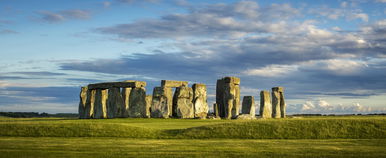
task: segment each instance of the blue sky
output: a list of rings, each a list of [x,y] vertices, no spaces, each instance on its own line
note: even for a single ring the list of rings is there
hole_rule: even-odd
[[[160,85],[160,80],[164,79],[189,81],[189,83],[204,83],[208,85],[208,101],[210,105],[214,102],[215,86],[216,80],[224,76],[236,76],[241,78],[241,96],[252,95],[258,98],[259,90],[268,90],[275,86],[285,86],[289,113],[377,113],[386,112],[386,0],[321,0],[229,1],[147,0],[84,0],[80,1],[20,0],[0,0],[0,111],[31,111],[55,113],[62,112],[77,112],[79,87],[90,83],[131,79],[148,81],[147,93],[151,94],[154,86]]]

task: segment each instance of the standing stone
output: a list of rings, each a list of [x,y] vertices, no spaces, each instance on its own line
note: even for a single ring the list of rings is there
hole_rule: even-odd
[[[124,102],[121,95],[120,88],[114,87],[108,89],[108,93],[107,108],[107,117],[109,118],[113,118],[122,117],[123,106]]]
[[[150,95],[146,95],[146,117],[149,118],[150,118],[151,114],[151,110],[152,100],[152,96]]]
[[[224,94],[224,88],[225,88],[224,84],[225,84],[224,80],[220,79],[218,79],[216,85],[216,104],[218,108],[218,114],[220,114],[215,116],[220,117],[224,117],[226,112],[225,111]]]
[[[285,118],[286,116],[286,105],[284,97],[284,88],[282,87],[276,87],[275,86],[276,90],[277,88],[280,94],[280,106],[281,118]]]
[[[169,118],[169,114],[171,110],[168,105],[168,101],[169,101],[166,95],[168,95],[169,91],[171,91],[171,89],[170,88],[162,87],[155,87],[153,91],[153,95],[151,109],[151,117],[154,118]]]
[[[144,87],[137,87],[132,89],[130,94],[129,117],[138,118],[144,118],[148,117],[146,115],[147,112],[146,107],[146,91]]]
[[[260,117],[263,118],[270,118],[272,117],[272,113],[271,108],[272,107],[270,95],[269,91],[261,91],[260,94]]]
[[[255,116],[255,106],[254,97],[252,96],[245,96],[243,97],[242,108],[242,114],[248,114],[252,116]]]
[[[107,118],[107,105],[108,94],[108,90],[96,89],[95,96],[94,114],[94,118]]]
[[[92,90],[88,89],[86,102],[85,113],[85,118],[94,118],[94,114],[95,100],[96,90]]]
[[[194,118],[194,114],[193,97],[193,92],[192,88],[184,86],[176,88],[176,91],[174,95],[173,104],[173,116],[177,117],[178,118]]]
[[[273,89],[272,87],[272,118],[279,118],[281,117],[280,102],[280,93],[278,87],[274,87]]]
[[[217,81],[216,90],[216,102],[219,106],[219,113],[222,118],[228,118],[226,119],[235,118],[239,115],[240,107],[240,89],[239,85],[240,83],[240,79],[236,77],[225,77]]]
[[[130,94],[132,88],[123,88],[121,93],[122,93],[123,102],[122,113],[122,117],[127,118],[129,116],[129,112]]]
[[[220,117],[219,114],[219,108],[217,103],[214,103],[213,106],[213,110],[215,118],[216,117]]]
[[[192,88],[193,90],[193,96],[194,112],[194,116],[200,118],[206,118],[206,117],[208,113],[209,108],[207,102],[207,96],[206,85],[204,84],[193,84]]]
[[[87,87],[81,87],[80,96],[79,109],[78,107],[79,118],[82,119],[87,118],[86,113],[86,104],[88,95],[87,93],[89,92]]]

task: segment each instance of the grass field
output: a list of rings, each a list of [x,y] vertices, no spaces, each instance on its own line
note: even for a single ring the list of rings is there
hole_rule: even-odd
[[[0,118],[0,157],[386,157],[386,116],[336,116],[334,117],[314,117],[256,120],[251,121],[243,120],[206,120],[184,119],[115,119],[85,120],[62,118]]]

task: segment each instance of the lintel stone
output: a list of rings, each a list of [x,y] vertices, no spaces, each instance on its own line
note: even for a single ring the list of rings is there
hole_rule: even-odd
[[[172,88],[175,87],[188,86],[188,82],[186,81],[181,81],[165,80],[161,80],[161,86],[164,87]]]
[[[89,84],[88,87],[90,89],[107,89],[115,87],[124,88],[131,88],[140,87],[144,87],[146,86],[146,82],[142,81],[126,80],[127,81],[119,82],[106,82],[93,84]]]

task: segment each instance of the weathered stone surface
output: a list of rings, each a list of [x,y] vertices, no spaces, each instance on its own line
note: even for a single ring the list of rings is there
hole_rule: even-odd
[[[204,84],[193,84],[192,88],[193,90],[193,98],[194,112],[194,116],[200,118],[206,118],[206,117],[208,113],[209,108],[207,102],[207,96],[206,85]]]
[[[281,118],[285,118],[286,116],[286,105],[284,97],[284,89],[283,87],[279,87],[280,89],[279,88],[280,96],[280,104]]]
[[[108,90],[96,89],[95,91],[95,95],[94,112],[94,117],[92,118],[107,118],[107,104],[108,94]]]
[[[130,95],[129,116],[129,117],[138,118],[144,118],[148,117],[146,115],[146,92],[145,88],[141,87],[136,87],[138,88],[132,88]]]
[[[274,87],[273,86],[272,91],[277,91],[283,93],[284,91],[284,87]]]
[[[88,89],[86,102],[85,113],[85,118],[93,118],[94,116],[94,112],[95,98],[96,90],[92,90]]]
[[[240,79],[236,77],[224,77],[223,79],[225,83],[232,83],[236,85],[239,85],[240,83]]]
[[[123,99],[121,95],[120,88],[112,87],[114,88],[109,88],[108,91],[107,109],[107,116],[108,118],[112,118],[123,117],[122,114],[124,109],[124,103]]]
[[[281,117],[280,102],[280,91],[279,93],[278,89],[272,88],[272,118],[279,118]]]
[[[150,95],[146,95],[146,117],[149,118],[150,118],[151,114],[151,110],[152,100],[152,96]]]
[[[172,93],[170,88],[162,87],[155,87],[153,91],[153,95],[151,109],[151,117],[154,118],[169,118],[169,114],[171,110],[171,106],[169,109],[168,101],[169,101],[167,96],[165,95],[170,95],[168,94]]]
[[[219,108],[217,103],[214,103],[213,106],[213,113],[215,117],[220,117],[219,114]]]
[[[224,84],[225,84],[224,80],[220,79],[218,79],[216,85],[216,102],[218,109],[218,114],[220,114],[215,116],[220,117],[224,117],[226,112],[225,113],[224,98],[224,92],[225,88]]]
[[[126,118],[129,117],[129,113],[130,97],[131,89],[133,88],[123,88],[121,94],[122,92],[123,104],[122,117]]]
[[[175,88],[183,86],[188,86],[188,82],[186,81],[181,81],[165,80],[161,80],[161,87]]]
[[[255,104],[254,97],[252,96],[245,96],[243,97],[242,108],[242,114],[250,114],[251,116],[255,116]]]
[[[115,87],[122,88],[129,88],[140,87],[144,87],[146,86],[146,82],[142,81],[138,81],[128,80],[127,81],[121,82],[106,82],[102,83],[90,84],[88,86],[89,89],[107,89]]]
[[[194,118],[194,114],[193,97],[193,89],[189,87],[183,86],[176,88],[176,89],[173,100],[173,116],[179,118]]]
[[[243,120],[252,120],[256,119],[256,116],[253,115],[253,116],[249,114],[240,114],[242,115],[238,115],[236,118],[236,119]]]
[[[271,107],[272,107],[270,95],[269,91],[261,91],[260,94],[260,117],[263,118],[271,118],[272,116],[272,112]]]
[[[80,100],[78,109],[79,117],[80,118],[82,119],[87,118],[86,113],[86,103],[88,94],[87,93],[89,92],[87,87],[81,87],[80,96]]]
[[[228,118],[226,119],[235,118],[239,115],[240,107],[240,89],[239,85],[240,83],[240,79],[235,77],[225,77],[217,81],[216,90],[216,102],[219,106],[219,113],[222,118]]]

